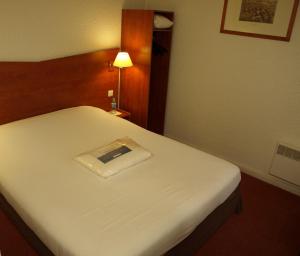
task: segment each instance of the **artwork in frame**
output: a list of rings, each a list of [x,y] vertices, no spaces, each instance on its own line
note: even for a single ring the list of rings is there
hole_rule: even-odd
[[[286,41],[290,41],[291,36],[294,23],[296,17],[299,0],[225,0],[224,5],[220,32],[223,33],[269,39]]]

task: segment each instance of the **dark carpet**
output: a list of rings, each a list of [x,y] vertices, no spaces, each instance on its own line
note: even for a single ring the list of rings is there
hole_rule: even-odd
[[[243,200],[243,210],[241,214],[232,216],[197,253],[195,256],[266,256],[270,255],[275,256],[300,256],[300,197],[292,194],[244,174],[242,176],[241,189]],[[37,256],[38,254],[34,251],[17,231],[6,216],[0,210],[0,245],[2,256]]]
[[[300,256],[300,197],[285,191],[247,175],[243,174],[241,184],[241,190],[243,201],[243,209],[241,214],[232,216],[197,253],[196,256],[233,256],[237,255],[244,256],[272,256]]]

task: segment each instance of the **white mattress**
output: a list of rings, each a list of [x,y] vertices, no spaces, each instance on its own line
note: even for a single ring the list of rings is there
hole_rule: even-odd
[[[203,220],[234,191],[240,180],[240,173],[237,167],[225,161],[175,141],[145,130],[127,121],[92,107],[79,107],[64,110],[0,126],[0,184],[1,192],[24,220],[55,255],[110,256],[161,255],[186,237]],[[102,179],[72,159],[79,154],[109,143],[124,136],[128,136],[153,153],[153,157],[108,179]]]

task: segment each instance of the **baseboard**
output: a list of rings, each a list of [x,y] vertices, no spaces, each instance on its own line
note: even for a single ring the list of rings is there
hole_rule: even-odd
[[[242,172],[243,172],[249,175],[266,182],[280,188],[296,195],[300,196],[300,188],[293,184],[287,182],[269,174],[262,173],[261,171],[256,171],[248,167],[244,167],[240,164],[235,163],[241,168]]]
[[[185,141],[182,139],[175,136],[169,134],[165,134],[165,136],[178,141],[186,144],[210,154],[230,162],[240,167],[240,168],[242,172],[261,180],[265,182],[280,188],[296,195],[300,196],[300,187],[297,186],[286,181],[271,175],[262,170],[258,170],[252,167],[248,166],[244,164],[227,158],[221,155],[219,155],[214,152],[210,152],[192,143]]]

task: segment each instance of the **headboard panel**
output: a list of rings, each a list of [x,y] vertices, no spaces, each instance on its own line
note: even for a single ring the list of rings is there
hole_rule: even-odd
[[[113,61],[119,49],[110,49],[95,52],[39,62],[0,62],[0,124],[2,124],[21,119],[65,108],[84,105],[96,106],[108,110],[110,107],[110,100],[107,96],[107,90],[112,89],[117,93],[118,75],[118,69],[107,66],[109,62]]]

